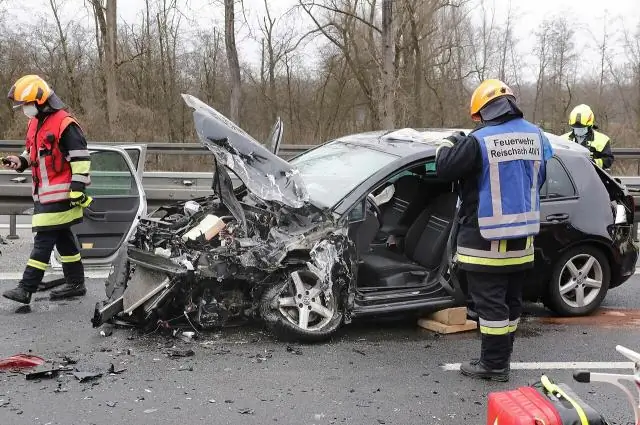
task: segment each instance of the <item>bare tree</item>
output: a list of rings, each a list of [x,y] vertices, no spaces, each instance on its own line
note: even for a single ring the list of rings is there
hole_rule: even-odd
[[[226,21],[201,27],[189,12],[189,0],[141,0],[139,14],[129,20],[116,19],[116,0],[48,0],[46,13],[53,17],[51,27],[36,22],[15,26],[9,13],[0,13],[0,86],[8,87],[25,72],[42,74],[74,109],[93,140],[146,141],[150,142],[193,140],[197,137],[190,123],[191,115],[179,95],[188,92],[227,114],[257,138],[265,138],[276,114],[284,118],[287,143],[312,144],[346,134],[380,128],[407,127],[469,127],[468,99],[480,78],[500,77],[513,86],[519,96],[519,104],[525,115],[555,133],[565,132],[567,110],[578,102],[593,105],[599,121],[618,146],[637,146],[640,133],[640,29],[625,29],[623,22],[605,21],[605,34],[594,37],[595,55],[584,62],[573,46],[580,30],[559,18],[540,24],[532,53],[519,48],[514,34],[525,18],[510,8],[506,18],[500,21],[491,6],[501,0],[300,0],[289,10],[277,13],[273,2],[263,0],[266,12],[249,22],[239,0],[209,0],[214,16],[217,12]],[[147,167],[168,170],[207,170],[210,164],[197,157],[152,158]],[[11,139],[24,137],[24,124],[7,103],[0,107],[0,136]],[[263,46],[261,64],[241,63],[245,24],[249,37]],[[89,25],[79,9],[73,19],[65,20],[62,10],[84,3],[88,6]],[[315,49],[311,64],[305,54]],[[8,3],[0,0],[0,11]]]
[[[234,122],[239,123],[240,115],[241,89],[241,76],[235,37],[235,0],[224,0],[225,18],[225,41],[231,89],[229,108],[229,118]]]
[[[393,129],[395,126],[395,109],[394,105],[395,93],[395,69],[394,60],[395,54],[394,49],[395,45],[394,40],[393,0],[383,0],[382,7],[382,53],[383,57],[382,78],[382,126],[386,129]]]
[[[110,133],[113,134],[117,126],[118,114],[118,100],[117,89],[118,85],[117,68],[117,0],[90,0],[93,7],[96,24],[96,30],[100,35],[97,40],[102,60],[102,64],[106,97],[107,113]]]
[[[69,52],[68,41],[66,32],[63,28],[59,15],[59,4],[54,0],[49,0],[50,6],[55,20],[62,51],[62,56],[65,64],[68,90],[70,103],[78,113],[84,113],[79,94],[80,90],[75,77],[75,67]]]

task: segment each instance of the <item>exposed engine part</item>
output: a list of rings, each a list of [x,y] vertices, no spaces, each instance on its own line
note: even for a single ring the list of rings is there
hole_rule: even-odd
[[[220,301],[211,295],[210,290],[206,290],[199,302],[196,317],[196,321],[202,329],[209,329],[224,326],[229,326],[230,322],[240,319],[245,317],[245,310],[251,307],[251,304],[247,302],[243,293],[239,290],[235,290],[221,291],[219,295]]]

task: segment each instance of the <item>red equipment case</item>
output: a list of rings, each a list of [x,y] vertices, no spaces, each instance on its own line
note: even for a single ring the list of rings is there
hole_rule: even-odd
[[[515,390],[503,392],[490,393],[488,405],[487,425],[562,425],[559,415],[549,400],[532,387],[524,387]]]
[[[583,401],[567,386],[562,384],[558,385],[552,384],[544,375],[541,382],[533,386],[520,388],[510,391],[489,393],[488,402],[487,425],[606,425],[607,423],[598,412],[589,406]]]

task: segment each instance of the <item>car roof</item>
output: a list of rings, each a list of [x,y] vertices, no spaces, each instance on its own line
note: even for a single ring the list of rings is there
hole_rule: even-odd
[[[353,134],[340,137],[333,140],[351,144],[360,145],[367,148],[382,151],[400,157],[423,151],[425,154],[434,153],[439,141],[457,131],[462,131],[466,134],[473,130],[460,128],[421,128],[417,129],[411,128],[405,128],[389,131],[373,131]],[[577,143],[570,141],[559,136],[545,131],[545,134],[548,138],[557,156],[572,155],[577,155],[581,156],[588,155],[589,151]]]

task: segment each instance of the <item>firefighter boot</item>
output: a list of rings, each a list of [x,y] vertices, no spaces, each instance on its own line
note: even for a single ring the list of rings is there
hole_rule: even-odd
[[[461,363],[460,371],[463,375],[475,378],[483,379],[502,382],[507,382],[509,379],[509,367],[498,369],[492,369],[486,366],[478,359],[475,359],[468,362]]]
[[[21,303],[26,304],[30,304],[31,298],[32,293],[19,286],[15,288],[4,292],[2,297]]]
[[[79,296],[84,296],[86,293],[86,287],[84,281],[76,282],[69,282],[69,281],[59,288],[52,291],[51,290],[50,297],[51,300],[57,300]]]

